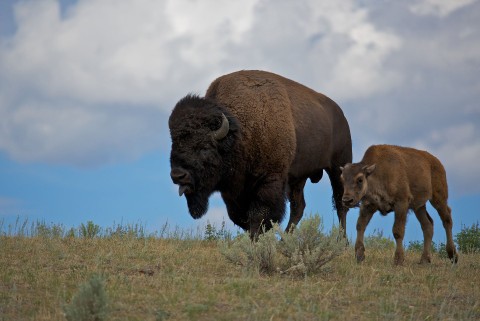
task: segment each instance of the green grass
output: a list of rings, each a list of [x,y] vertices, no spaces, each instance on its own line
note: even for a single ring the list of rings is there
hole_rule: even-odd
[[[101,230],[92,237],[57,226],[44,224],[43,230],[28,224],[21,230],[22,223],[16,231],[0,235],[0,320],[66,320],[65,313],[90,281],[100,276],[105,295],[107,320],[476,320],[480,319],[480,256],[478,252],[460,254],[459,263],[455,265],[435,254],[431,264],[419,265],[420,254],[416,251],[407,251],[405,266],[393,267],[393,249],[388,246],[366,247],[366,260],[361,264],[356,263],[352,246],[348,247],[325,267],[317,272],[304,276],[276,273],[250,273],[241,266],[232,264],[221,253],[222,241],[205,239],[209,235],[165,229],[163,236],[149,235],[134,226],[116,226],[109,231]],[[97,229],[90,227],[92,234]]]

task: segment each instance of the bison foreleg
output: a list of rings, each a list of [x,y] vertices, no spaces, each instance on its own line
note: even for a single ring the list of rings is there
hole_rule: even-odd
[[[394,238],[396,242],[396,247],[394,259],[394,265],[402,265],[404,261],[404,256],[403,241],[405,232],[406,220],[408,208],[408,204],[407,200],[402,202],[397,202],[394,207],[395,215],[394,223],[392,231]]]
[[[259,235],[269,230],[272,226],[271,220],[268,220],[269,209],[264,206],[257,206],[249,211],[249,217],[250,225],[249,230],[251,239],[257,241]]]
[[[357,262],[361,262],[365,259],[364,233],[367,226],[376,210],[375,206],[367,206],[361,205],[360,211],[356,226],[357,234],[355,245],[355,253]]]
[[[272,226],[272,223],[279,223],[283,218],[285,210],[285,180],[280,179],[277,175],[265,178],[263,182],[257,189],[255,196],[250,204],[248,212],[248,216],[250,224],[250,235],[252,239],[256,239],[258,235],[269,230]]]

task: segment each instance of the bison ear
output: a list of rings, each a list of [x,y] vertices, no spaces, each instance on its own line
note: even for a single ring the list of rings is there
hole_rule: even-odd
[[[372,164],[374,165],[368,165],[363,167],[362,169],[364,172],[366,176],[368,176],[375,170],[376,166],[376,164]]]

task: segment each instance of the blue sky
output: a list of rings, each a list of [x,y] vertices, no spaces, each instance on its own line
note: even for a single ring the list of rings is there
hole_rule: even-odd
[[[475,0],[367,1],[233,1],[141,0],[117,2],[113,0],[91,1],[11,1],[0,1],[0,217],[6,227],[19,217],[76,227],[89,219],[106,228],[118,223],[141,223],[152,233],[166,223],[188,229],[203,225],[208,221],[218,224],[223,220],[234,230],[219,195],[212,196],[209,213],[199,222],[189,216],[184,198],[180,198],[169,177],[170,140],[167,125],[168,116],[176,101],[188,93],[203,94],[211,81],[222,74],[242,69],[260,69],[276,72],[326,94],[339,103],[348,118],[352,131],[355,162],[371,144],[389,143],[426,149],[438,157],[447,169],[455,232],[480,220],[476,207],[480,194],[480,102],[480,2]],[[307,184],[305,214],[320,212],[328,229],[337,220],[331,205],[328,177],[318,184]],[[394,215],[382,217],[377,213],[366,232],[378,229],[389,237]],[[409,216],[405,241],[422,239],[421,229],[413,214]],[[445,242],[445,235],[436,211],[429,207],[435,222],[434,241]],[[347,234],[354,239],[358,210],[350,210],[347,222]]]

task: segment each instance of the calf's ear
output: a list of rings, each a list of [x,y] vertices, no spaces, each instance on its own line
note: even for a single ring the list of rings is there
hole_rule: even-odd
[[[363,167],[362,169],[366,176],[368,176],[375,170],[376,166],[376,164],[372,164],[374,165],[368,165]]]
[[[344,168],[344,167],[341,166],[339,167],[342,172],[343,172]]]

